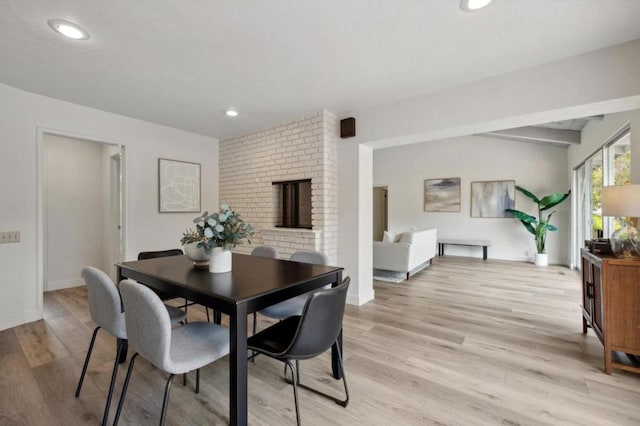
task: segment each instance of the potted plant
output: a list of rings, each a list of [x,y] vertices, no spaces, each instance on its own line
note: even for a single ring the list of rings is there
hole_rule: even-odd
[[[518,210],[512,209],[505,210],[513,215],[513,217],[519,219],[526,229],[534,235],[537,251],[535,260],[535,264],[539,266],[544,266],[548,265],[548,256],[546,252],[546,239],[548,231],[557,231],[556,227],[550,224],[550,220],[555,211],[551,211],[544,219],[543,213],[556,206],[561,203],[570,196],[570,190],[566,193],[555,193],[539,199],[536,195],[520,186],[515,186],[517,190],[532,200],[538,206],[538,218]]]
[[[249,238],[255,234],[251,225],[246,223],[239,214],[235,212],[226,204],[222,204],[219,212],[210,214],[206,211],[192,221],[197,225],[195,230],[189,229],[184,233],[181,242],[184,246],[186,255],[198,266],[209,260],[209,272],[227,272],[231,270],[231,249],[246,239],[250,242]]]

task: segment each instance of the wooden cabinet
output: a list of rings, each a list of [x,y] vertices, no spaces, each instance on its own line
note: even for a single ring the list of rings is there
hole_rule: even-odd
[[[621,260],[612,256],[596,255],[582,249],[582,278],[583,332],[586,333],[589,325],[604,345],[604,372],[610,375],[612,368],[616,368],[640,373],[640,364],[634,355],[640,356],[640,260]],[[629,361],[620,360],[612,361],[612,352],[620,352],[633,355],[625,359]]]

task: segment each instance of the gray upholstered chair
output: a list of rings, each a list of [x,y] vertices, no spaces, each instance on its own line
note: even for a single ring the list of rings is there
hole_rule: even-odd
[[[136,358],[141,355],[156,367],[169,374],[165,389],[160,420],[160,425],[164,425],[172,382],[175,374],[183,374],[196,369],[196,393],[199,392],[200,368],[213,362],[229,353],[230,342],[228,329],[219,325],[206,322],[193,322],[172,330],[169,317],[160,298],[149,288],[130,280],[123,280],[120,285],[120,291],[127,316],[126,321],[126,330],[130,345],[137,351],[131,358],[115,417],[114,426],[118,423]]]
[[[120,356],[127,338],[124,316],[120,296],[116,287],[109,276],[99,269],[92,267],[85,267],[82,271],[82,276],[87,286],[90,313],[93,320],[97,325],[93,332],[89,347],[84,361],[83,368],[77,387],[75,397],[79,397],[98,330],[102,328],[112,335],[117,339],[117,351],[107,398],[102,424],[105,425],[107,421],[111,400],[116,379]],[[184,312],[176,308],[166,307],[167,312],[172,316],[172,322],[179,322],[184,320]]]
[[[279,259],[279,252],[277,248],[266,246],[257,246],[252,250],[251,255],[254,256],[268,258]],[[253,314],[253,333],[255,334],[257,326],[257,316],[255,311]]]
[[[279,257],[279,252],[277,248],[266,246],[257,246],[252,250],[251,255],[260,257],[278,259]]]
[[[326,351],[334,345],[338,346],[350,277],[343,279],[342,284],[334,288],[316,290],[309,294],[302,311],[300,315],[292,316],[279,322],[256,334],[248,339],[248,349],[255,351],[281,361],[285,363],[285,373],[287,368],[291,369],[297,424],[301,425],[297,388],[302,387],[329,398],[345,408],[349,401],[349,395],[341,352],[341,348],[337,347],[339,366],[342,375],[346,397],[342,400],[300,383],[300,370],[299,361],[316,357]],[[295,360],[295,368],[291,362]]]
[[[270,318],[281,320],[296,315],[301,315],[304,306],[309,296],[309,292],[268,307],[258,312]],[[327,255],[323,253],[315,251],[295,251],[288,260],[298,262],[322,265],[326,265],[329,263],[329,259]],[[256,330],[254,320],[254,328],[253,333],[255,334]]]

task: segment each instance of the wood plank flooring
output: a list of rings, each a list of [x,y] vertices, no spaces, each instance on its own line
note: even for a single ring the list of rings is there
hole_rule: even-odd
[[[360,307],[348,306],[344,323],[345,365],[352,400],[346,409],[302,389],[300,393],[303,425],[640,425],[640,375],[617,371],[610,375],[604,375],[602,346],[591,331],[583,336],[580,312],[580,284],[577,272],[561,267],[538,268],[524,263],[445,257],[435,259],[433,265],[400,284],[375,282],[376,300]],[[94,325],[90,319],[84,287],[46,293],[43,320],[0,332],[0,425],[97,425],[101,419],[115,351],[115,340],[102,331],[98,337],[80,399],[73,396]],[[193,373],[186,388],[177,380],[171,394],[167,425],[228,424],[228,364],[226,358],[202,370],[201,394],[195,395]],[[282,364],[260,356],[249,367],[249,423],[253,425],[295,425],[292,389],[282,381]],[[141,359],[137,363],[120,424],[127,425],[158,424],[165,375]],[[341,384],[330,377],[330,358],[328,353],[302,364],[302,381],[338,395],[342,392]],[[203,308],[189,307],[189,321],[206,320]],[[125,371],[121,368],[111,413],[112,420]],[[259,328],[267,326],[270,321],[260,317]]]

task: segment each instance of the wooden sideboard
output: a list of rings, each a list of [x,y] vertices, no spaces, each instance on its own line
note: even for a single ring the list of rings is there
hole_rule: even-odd
[[[640,260],[622,260],[610,255],[597,255],[582,249],[582,275],[583,333],[587,332],[588,325],[592,328],[604,346],[604,372],[610,374],[613,368],[640,373]],[[628,363],[612,360],[613,351],[630,354]],[[638,360],[633,355],[639,355]]]

